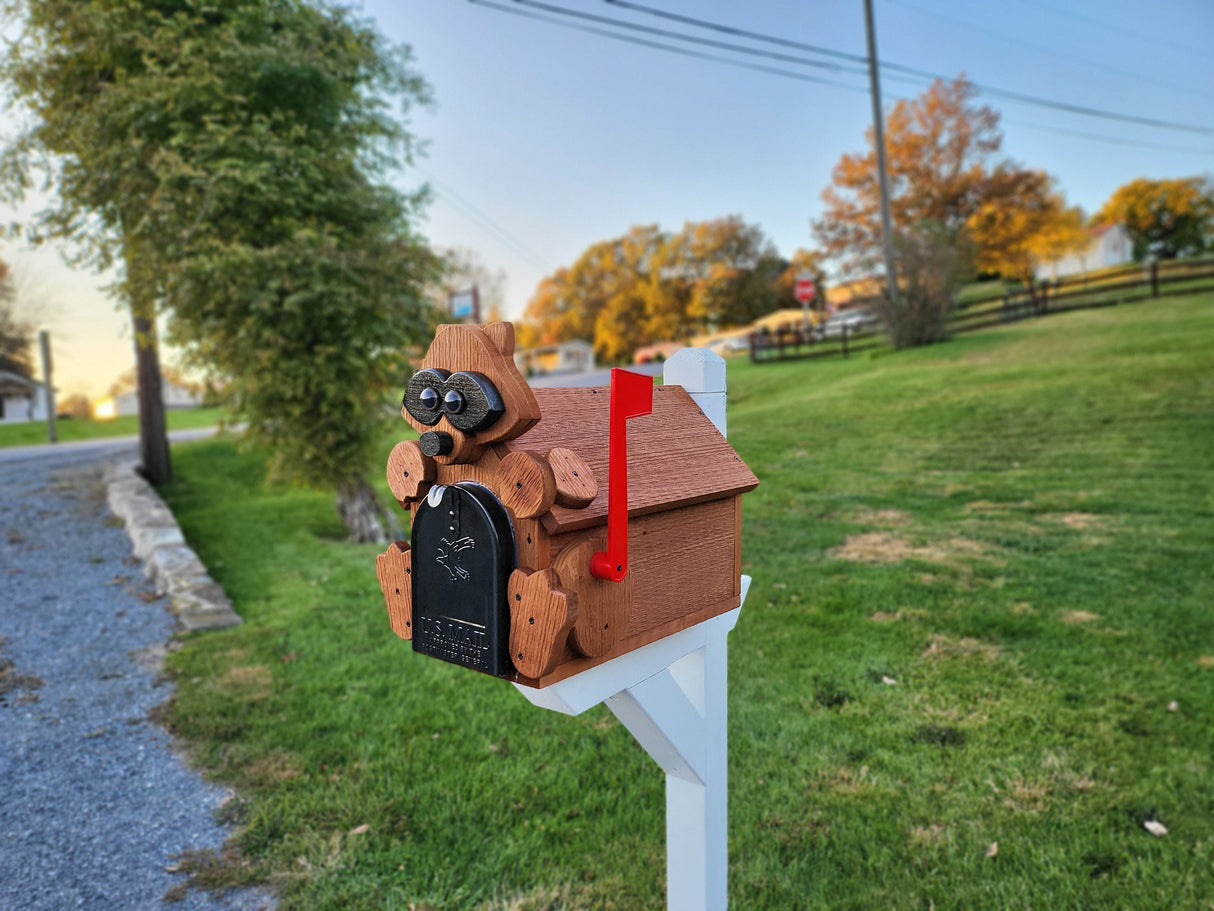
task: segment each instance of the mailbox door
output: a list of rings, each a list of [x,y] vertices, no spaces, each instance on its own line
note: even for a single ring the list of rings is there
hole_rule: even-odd
[[[411,529],[413,646],[416,651],[502,677],[515,671],[509,657],[509,607],[507,601],[507,581],[517,562],[512,526],[507,511],[491,492],[479,485],[463,482],[455,485],[434,487],[419,506]]]

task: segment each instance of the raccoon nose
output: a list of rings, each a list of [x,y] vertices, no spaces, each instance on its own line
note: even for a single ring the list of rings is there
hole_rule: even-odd
[[[453,437],[448,433],[440,431],[427,431],[420,436],[419,443],[422,453],[430,458],[449,454],[453,451],[454,445]]]

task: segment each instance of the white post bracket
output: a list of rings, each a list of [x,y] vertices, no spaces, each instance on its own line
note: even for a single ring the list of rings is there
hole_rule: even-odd
[[[516,683],[516,688],[536,706],[576,716],[603,701],[666,773],[667,903],[668,911],[725,911],[727,904],[728,843],[727,743],[727,637],[742,611],[740,607],[539,690]],[[749,576],[741,576],[741,597],[744,602],[751,580]]]

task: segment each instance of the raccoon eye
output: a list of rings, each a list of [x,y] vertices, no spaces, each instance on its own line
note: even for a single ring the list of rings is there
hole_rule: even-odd
[[[434,426],[443,416],[441,391],[445,389],[449,372],[434,368],[426,368],[415,373],[408,383],[402,402],[405,409],[413,419],[426,426]]]
[[[469,371],[451,374],[445,382],[446,394],[444,400],[445,413],[448,420],[455,428],[465,432],[476,432],[486,429],[496,422],[505,412],[503,400],[493,383],[484,375]]]

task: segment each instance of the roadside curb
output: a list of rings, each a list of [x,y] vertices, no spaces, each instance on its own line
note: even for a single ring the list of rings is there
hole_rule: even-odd
[[[241,620],[220,585],[211,578],[202,562],[187,544],[174,516],[152,486],[136,472],[136,460],[121,459],[108,463],[104,473],[107,503],[111,511],[123,521],[133,546],[134,556],[143,563],[145,575],[153,582],[157,594],[170,596],[173,611],[187,630],[216,629],[239,624]]]

